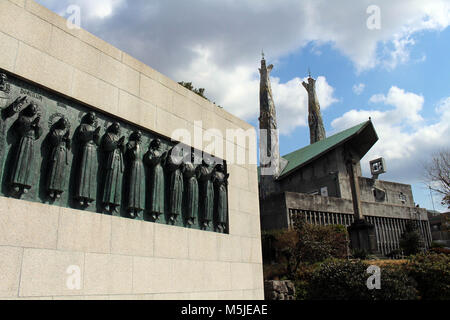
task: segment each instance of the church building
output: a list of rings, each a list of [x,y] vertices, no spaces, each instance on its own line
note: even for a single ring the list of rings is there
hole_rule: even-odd
[[[386,171],[386,165],[383,159],[377,159],[371,162],[372,177],[368,178],[362,176],[360,162],[379,139],[371,119],[327,138],[323,122],[315,86],[317,82],[310,76],[303,86],[307,91],[309,99],[309,121],[311,144],[283,156],[280,156],[275,104],[272,95],[270,80],[272,65],[267,66],[264,57],[261,62],[260,113],[259,121],[261,134],[260,151],[259,184],[261,216],[261,225],[263,230],[274,230],[292,227],[293,215],[302,215],[308,223],[322,225],[339,224],[348,227],[353,248],[366,249],[370,252],[385,255],[399,249],[399,241],[408,221],[415,221],[421,234],[424,249],[431,245],[431,233],[426,209],[416,207],[410,185],[379,180],[378,176]]]

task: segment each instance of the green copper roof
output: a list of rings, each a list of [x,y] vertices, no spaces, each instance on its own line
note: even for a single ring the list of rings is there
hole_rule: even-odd
[[[323,140],[293,152],[283,157],[288,163],[281,173],[280,178],[283,178],[297,169],[312,161],[331,150],[344,143],[351,140],[352,146],[361,158],[364,156],[377,141],[378,137],[371,121],[368,121],[334,135]]]

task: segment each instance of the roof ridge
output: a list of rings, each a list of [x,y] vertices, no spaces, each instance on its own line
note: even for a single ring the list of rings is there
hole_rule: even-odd
[[[283,156],[281,157],[289,162],[280,175],[281,178],[294,171],[298,168],[315,159],[319,156],[329,151],[353,137],[361,132],[361,130],[366,128],[369,123],[373,123],[369,120],[337,133],[318,142],[308,145]],[[369,149],[374,144],[372,143]],[[376,130],[375,132],[374,131],[376,137]],[[364,153],[368,151],[367,149]],[[373,131],[374,129],[372,125]]]
[[[316,145],[320,143],[323,143],[332,138],[358,127],[362,127],[369,122],[372,122],[369,120],[344,130],[336,133],[331,136],[327,137],[323,140],[317,142],[313,144],[310,144],[308,145],[293,151],[289,153],[282,157],[288,156],[292,154],[300,151],[312,146]]]

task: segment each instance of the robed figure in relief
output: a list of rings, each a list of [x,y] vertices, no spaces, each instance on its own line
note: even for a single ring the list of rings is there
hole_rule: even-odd
[[[145,203],[145,181],[144,170],[142,160],[142,153],[141,149],[142,135],[141,131],[136,131],[131,134],[126,149],[126,157],[128,169],[127,168],[126,187],[126,194],[127,198],[126,201],[127,211],[131,218],[136,218],[140,212],[144,211]]]
[[[50,131],[48,138],[49,143],[52,149],[49,161],[49,167],[47,184],[48,195],[52,200],[60,199],[65,189],[65,185],[67,170],[69,162],[68,155],[68,151],[71,147],[70,134],[70,125],[67,119],[62,116],[53,126]]]
[[[149,166],[150,171],[148,188],[150,205],[149,211],[151,216],[155,221],[159,219],[160,215],[163,215],[165,211],[165,181],[164,168],[168,154],[164,149],[159,138],[154,140],[150,143],[149,150],[144,157],[144,161],[147,166]]]
[[[124,163],[123,154],[125,150],[125,136],[120,137],[120,125],[116,122],[109,127],[101,143],[101,148],[106,154],[106,173],[103,192],[103,205],[106,212],[118,212],[121,202],[122,188],[122,184],[124,168]]]
[[[38,113],[38,107],[35,103],[31,103],[23,110],[15,124],[13,126],[14,132],[19,136],[16,152],[14,158],[10,184],[14,193],[19,194],[28,193],[32,187],[34,175],[33,164],[35,153],[35,142],[42,134],[42,129],[40,122],[41,117]]]
[[[97,187],[97,172],[98,168],[97,157],[97,148],[100,143],[100,132],[101,128],[96,126],[97,119],[95,113],[89,112],[83,119],[81,124],[78,129],[76,136],[77,141],[80,145],[80,154],[75,199],[81,207],[89,207],[93,201],[94,203]]]
[[[216,209],[216,224],[218,229],[222,232],[226,230],[228,214],[228,204],[227,189],[229,174],[226,174],[223,164],[218,164],[215,168],[213,176],[213,182],[215,187]]]
[[[201,165],[197,167],[200,184],[201,204],[202,213],[201,222],[203,228],[208,227],[213,219],[214,203],[214,187],[212,179],[213,177],[213,166],[203,160]]]

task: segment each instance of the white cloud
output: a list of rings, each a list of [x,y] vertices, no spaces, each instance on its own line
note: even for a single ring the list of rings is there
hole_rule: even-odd
[[[449,97],[441,99],[441,100],[436,108],[436,112],[439,114],[443,114],[450,111],[450,97]]]
[[[357,95],[361,95],[365,89],[365,84],[361,83],[359,84],[355,84],[352,89],[355,94]]]
[[[422,110],[424,102],[424,97],[416,94],[407,92],[393,85],[389,91],[387,96],[380,94],[372,96],[369,101],[373,103],[383,103],[386,105],[394,106],[394,109],[385,113],[385,121],[397,124],[405,120],[408,120],[410,125],[420,123],[423,119],[419,112]]]
[[[324,43],[330,43],[353,61],[358,72],[373,68],[380,64],[390,69],[394,68],[400,63],[409,62],[410,50],[415,44],[414,36],[420,31],[429,30],[442,30],[448,27],[450,23],[450,3],[446,0],[432,0],[428,1],[416,0],[409,1],[405,0],[392,1],[388,0],[377,0],[376,5],[380,8],[381,22],[381,28],[377,30],[369,30],[366,26],[366,22],[369,17],[366,13],[367,8],[373,1],[357,1],[347,0],[332,2],[324,0],[311,3],[306,1],[308,10],[307,36],[309,40]]]
[[[62,1],[60,0],[42,0],[37,2],[39,2],[54,10],[54,11],[63,16],[69,15],[67,8],[71,5],[78,5],[81,9],[82,21],[91,20],[97,20],[97,23],[102,23],[99,19],[103,19],[111,16],[115,13],[125,5],[127,4],[127,0],[94,0],[96,1],[88,0]]]
[[[382,179],[413,183],[422,182],[423,164],[428,161],[432,153],[444,147],[450,146],[450,102],[450,97],[444,99],[436,106],[435,111],[439,121],[429,124],[425,123],[420,113],[425,103],[424,98],[420,95],[406,91],[393,86],[386,95],[376,95],[371,98],[370,103],[383,103],[391,108],[382,108],[367,110],[351,110],[332,122],[332,126],[335,131],[339,131],[368,120],[371,116],[379,137],[379,141],[369,152],[362,164],[365,174],[369,175],[368,161],[380,157],[385,157],[387,161],[388,173]]]
[[[281,134],[290,134],[297,126],[307,126],[308,110],[308,95],[301,83],[308,79],[295,78],[285,83],[280,83],[280,79],[274,78],[272,81],[272,86],[277,113],[279,126]],[[334,88],[329,85],[325,77],[319,76],[316,83],[316,89],[321,108],[323,110],[327,109],[329,106],[338,101],[338,99],[334,97]]]
[[[443,30],[450,25],[450,4],[448,0],[377,0],[381,16],[381,30],[369,30],[366,23],[369,16],[366,9],[373,4],[371,0],[342,0],[338,1],[318,0],[301,1],[295,0],[276,1],[266,0],[256,1],[250,0],[198,1],[98,0],[37,0],[57,12],[64,12],[69,4],[80,5],[82,10],[82,27],[148,64],[159,71],[178,81],[192,81],[197,86],[206,88],[208,96],[229,111],[247,120],[254,119],[258,109],[258,63],[260,51],[263,47],[271,64],[309,43],[319,53],[323,44],[329,44],[352,61],[357,72],[380,66],[390,69],[410,61],[411,51],[415,44],[415,38],[419,32],[430,30]],[[303,89],[297,87],[296,78],[281,84],[274,81],[274,92],[281,122],[286,124],[285,133],[306,124],[306,118]],[[326,108],[334,99],[329,92],[324,92],[320,98],[322,107]],[[284,110],[297,112],[294,119],[283,114]],[[419,116],[410,120],[419,121]]]
[[[180,79],[189,79],[197,87],[207,87],[206,97],[214,97],[214,101],[220,101],[220,106],[226,106],[227,110],[239,117],[249,119],[259,117],[259,95],[260,83],[259,74],[256,67],[252,68],[240,67],[230,70],[222,70],[211,58],[211,53],[203,49],[197,49],[201,58],[194,60],[192,64],[178,71],[175,76]],[[275,103],[280,133],[286,135],[291,133],[297,126],[307,126],[308,104],[308,95],[301,83],[307,79],[295,78],[283,84],[278,77],[271,77],[271,82]],[[317,95],[323,111],[339,100],[334,97],[334,89],[323,76],[318,76],[316,84]],[[208,82],[212,77],[214,81]]]
[[[259,76],[258,71],[261,48],[266,52],[268,61],[274,64],[309,44],[313,52],[320,55],[325,45],[330,46],[349,59],[357,73],[380,67],[392,70],[401,64],[425,62],[426,52],[411,53],[416,45],[418,35],[426,31],[442,31],[450,25],[450,0],[341,0],[337,1],[323,0],[239,0],[208,1],[162,0],[36,0],[64,16],[68,5],[81,5],[82,27],[177,81],[192,81],[196,87],[204,87],[209,98],[232,113],[246,120],[253,120],[258,116]],[[333,122],[334,130],[343,129],[372,117],[381,139],[366,158],[387,157],[389,172],[387,178],[397,178],[409,183],[419,176],[420,162],[442,145],[449,144],[450,98],[443,99],[436,109],[436,115],[441,119],[429,125],[420,115],[425,103],[421,94],[407,92],[393,86],[387,93],[373,96],[370,100],[372,110],[352,110]],[[289,134],[297,127],[307,125],[306,92],[300,85],[302,74],[284,83],[276,78],[271,79],[282,134]],[[324,110],[336,101],[332,87],[324,77],[319,77],[317,90],[321,105]],[[367,8],[374,4],[380,8],[381,26],[380,30],[368,30],[367,25]],[[356,87],[356,94],[364,88]]]
[[[389,70],[395,69],[398,64],[402,64],[408,62],[410,59],[410,51],[411,47],[415,45],[415,41],[411,38],[409,34],[396,34],[391,42],[393,49],[388,49],[386,46],[385,51],[386,57],[383,62],[383,65]]]

